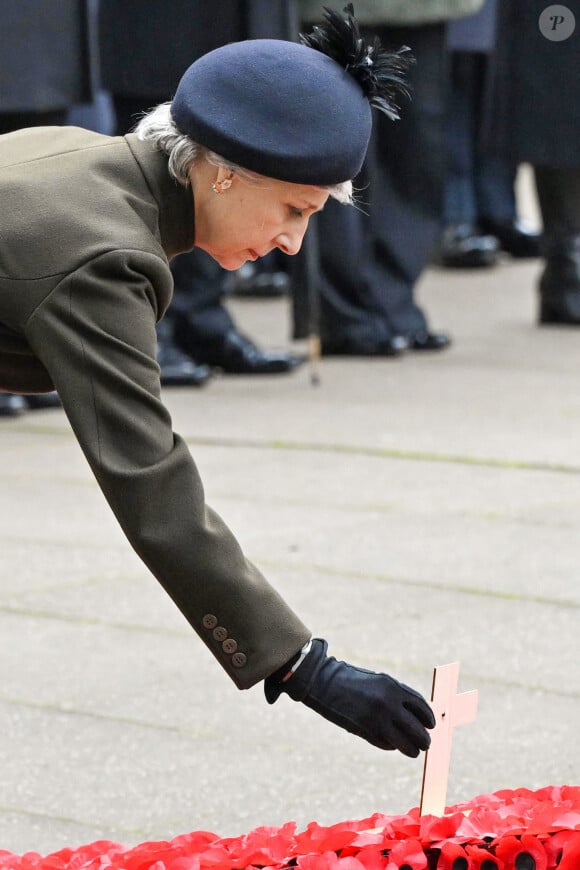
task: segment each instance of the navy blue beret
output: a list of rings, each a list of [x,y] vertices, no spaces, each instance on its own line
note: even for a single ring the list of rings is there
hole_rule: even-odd
[[[298,43],[266,39],[227,44],[203,56],[192,64],[182,77],[171,105],[171,113],[176,126],[195,141],[242,167],[279,180],[320,186],[337,184],[354,178],[362,167],[371,132],[371,107],[362,87],[340,64],[322,52]]]

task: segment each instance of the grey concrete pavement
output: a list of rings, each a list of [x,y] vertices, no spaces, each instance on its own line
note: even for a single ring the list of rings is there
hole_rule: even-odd
[[[428,694],[433,665],[461,661],[460,689],[480,690],[478,722],[456,731],[448,795],[450,803],[499,788],[580,782],[579,566],[580,562],[580,334],[573,329],[536,328],[534,286],[539,264],[509,262],[481,274],[428,270],[418,291],[434,326],[451,330],[455,343],[444,355],[411,354],[400,360],[325,359],[320,388],[311,388],[305,368],[290,377],[218,379],[205,390],[165,391],[176,429],[188,439],[205,483],[207,498],[236,532],[245,549],[314,631],[328,639],[332,653],[370,667],[385,669]],[[45,851],[107,837],[129,845],[202,828],[230,837],[261,824],[331,822],[382,812],[403,812],[418,803],[423,763],[371,748],[286,699],[268,708],[260,688],[238,693],[126,543],[85,465],[62,411],[39,412],[1,423],[0,484],[0,849]],[[238,324],[265,345],[286,345],[289,317],[285,301],[234,302]]]

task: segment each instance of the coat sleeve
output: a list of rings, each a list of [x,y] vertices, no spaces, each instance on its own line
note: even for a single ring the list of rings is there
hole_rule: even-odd
[[[311,634],[245,555],[235,538],[217,514],[205,504],[203,485],[185,442],[173,432],[170,417],[160,398],[159,369],[156,362],[156,286],[166,287],[171,276],[166,263],[156,255],[116,250],[100,256],[60,282],[29,319],[26,331],[28,341],[51,376],[77,438],[103,492],[133,548],[149,568],[238,687],[247,689],[283,665],[308,639]]]

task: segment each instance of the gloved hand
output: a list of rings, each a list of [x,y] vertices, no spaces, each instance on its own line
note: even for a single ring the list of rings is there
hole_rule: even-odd
[[[321,639],[313,639],[311,648],[295,671],[291,671],[299,656],[265,680],[265,693],[268,703],[274,703],[282,692],[286,692],[293,700],[300,701],[333,723],[385,750],[397,749],[409,757],[417,757],[420,751],[429,749],[430,737],[426,729],[435,727],[435,718],[431,708],[419,693],[387,675],[360,668],[327,656],[327,642]]]

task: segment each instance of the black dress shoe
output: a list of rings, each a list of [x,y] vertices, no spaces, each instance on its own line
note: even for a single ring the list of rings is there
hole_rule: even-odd
[[[8,417],[9,416],[16,416],[27,410],[26,402],[22,396],[9,393],[4,393],[0,392],[0,416]]]
[[[160,378],[162,386],[197,387],[205,385],[212,375],[211,371],[207,365],[201,365],[178,347],[174,335],[174,323],[167,318],[158,323],[156,328],[157,336],[157,361],[160,368]]]
[[[479,228],[471,224],[451,224],[443,232],[435,258],[436,263],[448,268],[474,268],[489,267],[496,264],[500,245],[496,236],[483,234]]]
[[[158,344],[157,359],[161,372],[160,377],[162,386],[192,386],[199,387],[205,385],[212,375],[210,368],[206,365],[201,365],[197,363],[173,345],[162,342]]]
[[[420,351],[440,351],[449,347],[451,343],[451,339],[448,334],[440,332],[433,332],[424,331],[415,333],[409,337],[409,346],[411,350]]]
[[[38,410],[61,407],[62,405],[59,395],[55,390],[47,393],[31,394],[23,396],[25,403],[30,410]]]
[[[497,221],[490,218],[481,218],[478,223],[482,230],[498,239],[501,249],[515,258],[536,258],[540,256],[540,250],[542,239],[542,233],[531,229],[522,221],[517,220]]]
[[[400,334],[387,339],[366,342],[359,339],[339,338],[323,339],[321,343],[322,356],[363,356],[392,357],[399,356],[409,349],[409,340]]]
[[[554,242],[547,248],[545,269],[539,280],[540,303],[539,324],[557,324],[580,325],[580,236],[576,236]]]
[[[305,357],[287,352],[265,351],[260,349],[249,339],[233,329],[228,330],[225,334],[212,341],[191,341],[191,336],[177,328],[176,333],[176,340],[180,339],[180,346],[184,349],[184,341],[187,341],[187,346],[199,361],[230,374],[278,374],[290,372],[304,362]]]

